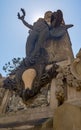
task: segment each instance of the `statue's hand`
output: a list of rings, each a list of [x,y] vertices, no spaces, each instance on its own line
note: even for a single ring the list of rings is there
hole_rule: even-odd
[[[24,9],[22,7],[21,10],[23,14],[24,18],[26,14]]]
[[[24,16],[22,15],[21,17],[19,11],[17,15],[18,17],[18,19],[23,20],[24,20]]]
[[[19,20],[21,18],[19,12],[17,14]]]
[[[22,14],[22,15],[21,17],[19,11],[17,15],[18,17],[18,19],[23,20],[24,20],[26,14],[24,9],[21,8]]]

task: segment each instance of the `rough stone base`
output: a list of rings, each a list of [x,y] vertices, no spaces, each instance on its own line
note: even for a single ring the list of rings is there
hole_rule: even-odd
[[[64,104],[58,108],[56,110],[54,114],[54,118],[53,125],[54,130],[81,130],[81,107],[79,106],[72,105],[67,103]]]
[[[45,128],[53,128],[53,119],[51,118],[49,119],[45,122],[42,124],[42,129]]]

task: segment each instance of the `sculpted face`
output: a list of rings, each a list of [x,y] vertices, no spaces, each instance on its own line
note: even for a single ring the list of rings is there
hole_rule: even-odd
[[[51,18],[52,12],[51,11],[47,11],[44,16],[45,21],[48,23],[49,26],[51,23]]]

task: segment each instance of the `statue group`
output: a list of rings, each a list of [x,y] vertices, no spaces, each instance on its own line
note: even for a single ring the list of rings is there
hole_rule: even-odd
[[[65,24],[63,18],[63,14],[61,10],[53,11],[55,12],[49,11],[45,12],[44,17],[45,18],[40,18],[32,25],[25,21],[25,17],[26,15],[25,10],[21,8],[22,14],[21,16],[19,12],[18,13],[18,19],[21,20],[24,25],[30,29],[29,32],[29,36],[27,37],[26,48],[26,55],[25,57],[18,68],[17,69],[15,73],[15,77],[14,80],[15,80],[17,85],[17,89],[19,94],[23,99],[23,100],[27,100],[37,94],[43,86],[49,82],[51,82],[52,78],[57,77],[55,76],[59,73],[56,71],[58,67],[57,63],[59,60],[58,61],[53,58],[55,57],[51,57],[50,59],[50,52],[48,48],[50,48],[51,44],[51,41],[53,41],[53,44],[58,44],[58,40],[60,42],[66,34],[68,29],[73,26],[72,24],[66,25]],[[56,50],[53,50],[53,54],[54,52]],[[9,82],[9,79],[8,80]]]
[[[71,43],[69,35],[67,29],[71,28],[73,25],[71,24],[67,25],[64,23],[63,14],[61,10],[53,11],[55,12],[49,11],[45,12],[44,17],[45,18],[40,18],[32,25],[31,25],[25,21],[25,17],[26,15],[25,10],[21,8],[22,16],[18,11],[18,19],[21,20],[24,25],[30,29],[29,32],[29,36],[27,37],[26,46],[26,55],[17,68],[11,72],[9,76],[3,79],[1,75],[0,80],[1,86],[0,91],[0,113],[7,113],[6,117],[2,116],[0,117],[2,118],[1,122],[1,126],[0,128],[6,127],[7,126],[11,128],[13,126],[13,128],[19,129],[21,127],[17,127],[17,122],[15,126],[15,122],[17,121],[19,125],[24,127],[25,129],[27,124],[28,128],[32,125],[34,130],[35,126],[31,123],[36,123],[35,118],[37,122],[36,128],[52,128],[58,130],[60,129],[63,130],[67,129],[72,130],[73,128],[77,130],[81,130],[81,75],[81,48],[74,59],[74,56],[71,47]],[[43,122],[45,118],[46,122],[42,125],[42,120]],[[24,109],[26,110],[17,113],[17,111],[23,110]],[[18,122],[17,120],[16,117],[19,117],[20,120]],[[15,111],[17,116],[13,116]],[[11,117],[9,111],[13,117],[14,118]],[[36,109],[30,109],[32,108],[38,108]],[[74,115],[76,115],[76,118],[74,118]],[[67,123],[67,120],[64,119],[68,119]],[[5,90],[8,89],[7,91]],[[57,107],[60,106],[59,108]],[[37,123],[40,122],[39,124]],[[24,126],[23,123],[25,124]]]

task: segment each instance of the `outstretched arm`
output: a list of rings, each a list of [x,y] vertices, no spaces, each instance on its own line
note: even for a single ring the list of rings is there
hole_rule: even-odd
[[[73,24],[67,24],[69,25],[65,25],[66,29],[68,29],[74,26]]]
[[[30,29],[33,29],[33,25],[29,24],[24,20],[25,16],[25,10],[21,8],[21,10],[23,14],[21,17],[19,11],[17,15],[18,16],[18,20],[19,18],[23,23],[24,25]]]

